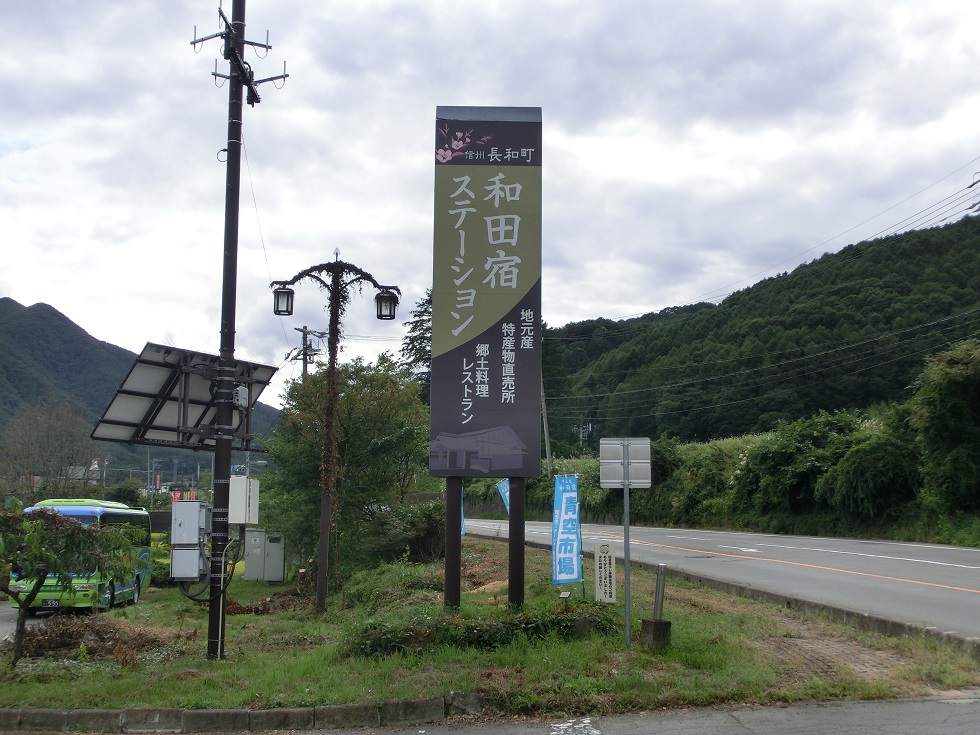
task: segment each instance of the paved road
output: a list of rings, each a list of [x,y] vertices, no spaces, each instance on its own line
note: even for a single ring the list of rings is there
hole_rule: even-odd
[[[630,548],[632,563],[665,564],[672,569],[920,627],[953,633],[961,638],[980,638],[980,549],[927,544],[637,527],[630,527]],[[622,559],[623,526],[583,525],[583,546],[588,554],[598,543],[610,543]],[[466,520],[466,531],[476,535],[507,536],[507,521]],[[551,523],[526,523],[526,540],[550,548]]]
[[[447,724],[431,724],[406,728],[384,729],[386,735],[528,735],[701,735],[880,735],[976,735],[980,730],[980,691],[957,693],[953,696],[924,699],[891,701],[810,703],[788,706],[753,706],[661,711],[637,715],[584,717],[554,720],[499,722],[485,725]]]
[[[14,634],[17,610],[11,607],[8,600],[0,600],[0,641],[7,637],[12,639]],[[42,621],[48,616],[48,613],[44,613],[28,619],[28,626],[36,624]]]

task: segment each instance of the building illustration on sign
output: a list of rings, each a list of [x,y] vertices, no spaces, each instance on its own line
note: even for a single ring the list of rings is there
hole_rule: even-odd
[[[430,442],[430,467],[448,470],[466,470],[475,471],[491,477],[500,471],[505,473],[522,468],[526,452],[526,446],[511,428],[505,426],[462,434],[453,434],[443,433]]]

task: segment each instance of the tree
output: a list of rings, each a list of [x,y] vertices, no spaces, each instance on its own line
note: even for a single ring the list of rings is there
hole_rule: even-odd
[[[407,501],[408,496],[427,475],[427,412],[419,397],[419,387],[406,367],[398,366],[388,355],[382,355],[374,365],[359,359],[339,367],[337,378],[339,393],[337,417],[338,457],[338,481],[333,519],[338,531],[332,551],[333,587],[352,570],[372,561],[361,557],[363,530],[378,514]],[[318,463],[322,426],[322,382],[326,379],[321,371],[291,384],[285,396],[281,419],[268,443],[272,467],[264,476],[263,512],[267,525],[283,533],[291,548],[309,559],[319,552],[318,493]]]
[[[980,509],[980,340],[966,340],[931,358],[915,383],[916,392],[911,402],[910,424],[919,431],[918,437],[923,451],[923,474],[925,499],[945,511]]]
[[[77,403],[62,401],[50,401],[42,404],[23,406],[0,434],[0,444],[5,448],[0,461],[0,474],[9,493],[19,498],[28,505],[44,497],[71,497],[91,494],[91,486],[78,476],[80,467],[84,476],[96,454],[90,435],[91,427],[81,407]]]
[[[106,489],[104,496],[106,500],[121,502],[131,506],[139,506],[141,502],[140,493],[142,486],[142,482],[137,479],[128,479]]]
[[[421,387],[420,397],[425,404],[429,404],[430,369],[431,363],[432,309],[432,288],[426,290],[425,296],[417,303],[415,308],[411,313],[412,319],[403,323],[408,329],[400,350],[402,360],[399,365],[407,368],[419,383]]]
[[[0,511],[0,584],[0,589],[14,599],[19,606],[15,630],[11,669],[23,655],[24,634],[30,607],[48,577],[53,574],[67,591],[72,589],[72,573],[92,571],[101,575],[103,579],[125,579],[133,574],[136,561],[132,533],[136,530],[126,526],[84,526],[76,520],[46,508],[40,508],[28,513],[19,506],[12,509]],[[28,589],[20,589],[26,581]],[[14,575],[20,583],[15,585]]]

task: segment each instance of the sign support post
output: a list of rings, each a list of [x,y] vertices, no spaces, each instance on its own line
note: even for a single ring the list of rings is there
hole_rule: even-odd
[[[650,438],[602,438],[600,442],[600,487],[605,488],[622,488],[624,500],[624,567],[625,643],[628,650],[631,645],[631,603],[630,580],[630,488],[650,488],[652,483],[650,456]]]
[[[445,558],[444,603],[446,607],[459,608],[461,600],[461,525],[463,478],[458,476],[446,477]]]

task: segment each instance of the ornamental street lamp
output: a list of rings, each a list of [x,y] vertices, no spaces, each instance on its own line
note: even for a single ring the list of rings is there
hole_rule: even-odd
[[[369,273],[351,264],[339,261],[339,250],[335,250],[335,261],[308,268],[286,281],[275,281],[270,285],[274,290],[274,314],[291,316],[293,308],[293,290],[289,287],[303,280],[312,280],[329,293],[328,304],[329,310],[327,379],[323,404],[323,436],[320,464],[320,517],[316,609],[324,612],[327,595],[328,564],[333,502],[337,479],[337,450],[336,417],[339,394],[336,379],[337,357],[341,333],[341,318],[350,300],[350,288],[355,286],[360,290],[366,282],[378,289],[375,299],[378,319],[393,320],[401,291],[397,286],[383,286]]]
[[[283,287],[274,290],[274,314],[289,316],[293,313],[294,292],[292,289]]]

